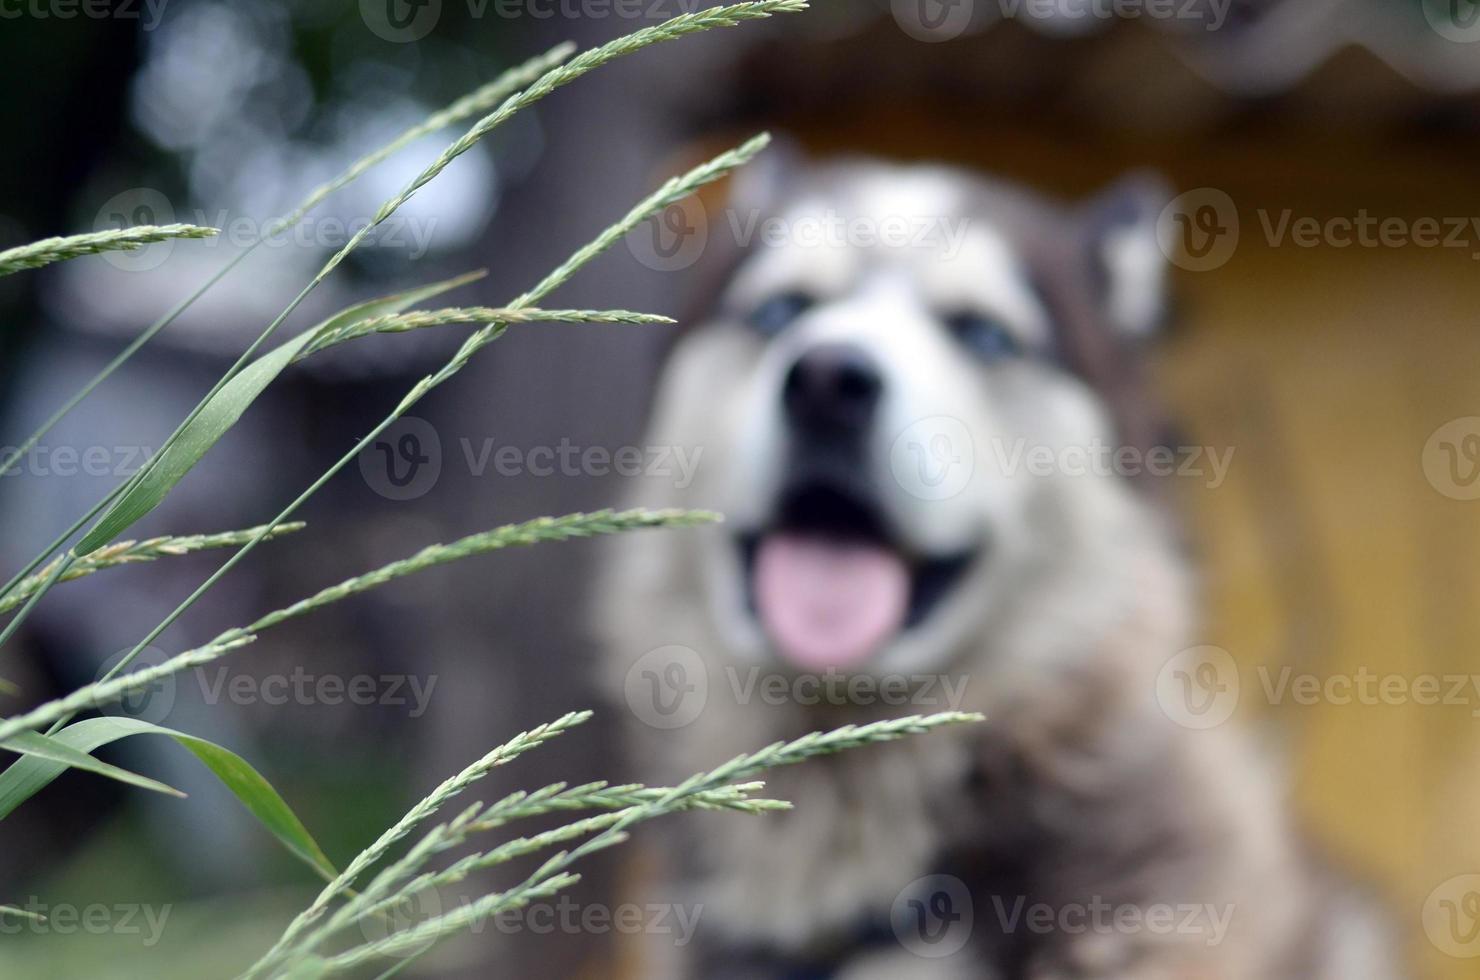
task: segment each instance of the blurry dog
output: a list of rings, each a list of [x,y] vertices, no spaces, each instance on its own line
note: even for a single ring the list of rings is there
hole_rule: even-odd
[[[809,166],[774,161],[740,180],[725,220],[752,238],[707,324],[682,338],[662,377],[649,442],[705,452],[693,484],[663,496],[644,486],[641,504],[714,507],[728,515],[725,526],[621,540],[602,594],[616,687],[644,720],[636,749],[646,777],[676,780],[768,742],[850,722],[955,708],[985,712],[987,722],[841,755],[769,775],[767,793],[794,801],[795,812],[755,819],[709,815],[672,849],[665,896],[703,909],[697,939],[684,947],[658,940],[644,976],[1085,978],[1141,980],[1391,980],[1398,975],[1376,916],[1304,854],[1273,775],[1236,725],[1177,724],[1157,681],[1189,636],[1189,578],[1152,487],[1102,466],[1068,465],[1096,446],[1145,454],[1160,426],[1144,390],[1139,348],[1165,318],[1165,266],[1155,227],[1167,195],[1153,179],[1131,177],[1075,207],[953,170],[856,160]],[[1188,664],[1180,679],[1202,678],[1210,665]]]

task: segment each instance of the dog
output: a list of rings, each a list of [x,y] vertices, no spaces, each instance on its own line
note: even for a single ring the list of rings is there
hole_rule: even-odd
[[[750,233],[705,323],[677,340],[657,388],[648,442],[706,453],[688,486],[640,487],[638,504],[719,509],[725,524],[616,542],[604,577],[600,615],[612,688],[639,718],[632,750],[645,778],[675,781],[773,741],[848,723],[955,708],[983,713],[985,720],[768,773],[766,793],[794,802],[794,811],[761,817],[696,814],[663,840],[661,894],[703,911],[692,943],[653,938],[642,976],[717,978],[990,978],[994,980],[1390,980],[1401,976],[1379,911],[1317,861],[1294,829],[1275,771],[1237,721],[1205,726],[1168,703],[1167,670],[1180,655],[1181,680],[1208,676],[1192,648],[1194,583],[1161,487],[1121,464],[1152,452],[1165,428],[1145,380],[1145,347],[1168,318],[1168,265],[1158,241],[1158,219],[1171,194],[1151,175],[1126,176],[1086,202],[1066,203],[956,169],[851,158],[814,163],[781,156],[738,178],[721,228]],[[1072,465],[1093,446],[1115,447],[1110,466]]]

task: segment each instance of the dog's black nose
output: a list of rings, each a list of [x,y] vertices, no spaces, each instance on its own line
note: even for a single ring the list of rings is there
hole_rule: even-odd
[[[851,344],[825,344],[813,348],[799,357],[789,370],[784,381],[783,400],[788,417],[794,426],[807,431],[832,432],[850,432],[862,430],[870,421],[883,389],[883,377],[875,362],[865,351]]]

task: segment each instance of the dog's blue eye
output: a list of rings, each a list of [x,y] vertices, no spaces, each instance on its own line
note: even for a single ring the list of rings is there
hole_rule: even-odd
[[[953,314],[946,318],[945,323],[962,345],[978,356],[990,362],[1017,357],[1022,353],[1021,345],[1016,337],[1002,321],[988,314],[970,311]]]
[[[778,334],[788,326],[798,317],[815,304],[815,299],[806,293],[798,292],[789,292],[772,297],[764,302],[751,313],[748,321],[758,331],[768,336]]]

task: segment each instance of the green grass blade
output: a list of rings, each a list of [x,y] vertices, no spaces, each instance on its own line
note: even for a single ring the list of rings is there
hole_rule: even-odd
[[[416,554],[332,586],[291,605],[266,614],[247,627],[227,630],[205,645],[178,654],[163,663],[126,674],[117,666],[101,679],[16,716],[0,719],[0,740],[26,730],[54,723],[59,728],[73,713],[111,703],[164,677],[213,661],[255,640],[255,633],[330,604],[437,565],[506,548],[647,529],[681,527],[715,522],[721,518],[712,512],[672,510],[649,511],[640,509],[620,512],[603,511],[552,518],[540,518],[468,536],[450,543],[428,546]]]
[[[115,673],[123,669],[259,544],[273,527],[289,519],[317,491],[358,456],[426,394],[461,371],[476,352],[503,334],[507,324],[488,324],[470,336],[454,356],[439,371],[420,380],[385,418],[264,526],[264,532],[236,552],[129,651],[114,668]],[[515,308],[529,307],[568,280],[574,273],[642,223],[707,184],[717,180],[750,160],[768,144],[769,136],[762,134],[669,181],[630,210],[627,215],[581,248],[535,286],[508,306]],[[754,4],[771,8],[774,4]]]
[[[137,719],[117,717],[102,717],[80,721],[57,732],[47,740],[62,745],[98,765],[87,753],[124,737],[142,734],[166,735],[195,755],[267,830],[293,854],[325,878],[332,881],[338,873],[309,832],[269,782],[240,756],[207,740]],[[64,761],[30,752],[0,774],[0,819],[8,814],[70,767],[89,768],[71,759]],[[4,744],[9,748],[17,739],[9,739]]]
[[[332,880],[338,872],[301,822],[278,793],[253,767],[237,754],[207,740],[178,733],[168,733],[190,751],[232,792],[254,817],[292,853],[326,879]]]
[[[459,99],[420,123],[407,129],[390,142],[356,161],[336,178],[316,188],[288,215],[273,224],[273,233],[293,228],[314,208],[331,194],[351,183],[368,170],[420,138],[490,109],[516,91],[537,79],[574,53],[575,45],[566,42],[503,73],[490,83]],[[252,254],[265,239],[258,239],[246,247],[192,293],[144,331],[55,412],[0,464],[0,476],[4,474],[70,412],[128,361],[139,350]],[[70,537],[70,532],[36,561],[37,566]],[[255,348],[240,359],[238,367],[249,359]],[[89,514],[78,523],[85,524],[94,514]]]
[[[392,314],[478,278],[483,273],[474,273],[401,293],[357,304],[326,320],[252,362],[217,392],[171,445],[152,460],[140,479],[113,505],[73,549],[74,554],[85,555],[104,546],[153,509],[237,421],[254,400],[316,337],[344,329],[357,321]]]
[[[392,846],[433,815],[449,801],[483,778],[492,770],[586,722],[593,715],[589,710],[569,713],[554,721],[521,733],[492,750],[457,774],[443,781],[351,861],[344,871],[332,877],[313,902],[293,920],[276,943],[245,975],[253,975],[269,969],[293,948],[296,940],[320,919],[335,898],[349,892],[358,877],[385,857]],[[367,903],[373,898],[373,894],[356,895],[356,901]]]
[[[324,332],[298,355],[300,360],[339,344],[376,333],[403,333],[441,325],[464,324],[558,322],[608,325],[613,324],[645,325],[650,324],[674,324],[674,320],[665,316],[620,310],[550,310],[527,308],[464,307],[396,314],[360,320],[333,332]]]
[[[46,916],[42,914],[15,906],[9,905],[0,905],[0,916],[8,915],[15,917],[24,918],[39,922],[46,922]]]
[[[184,793],[163,783],[103,762],[59,739],[34,732],[26,732],[0,742],[0,748],[22,754],[29,758],[53,764],[59,767],[58,772],[67,767],[81,769],[138,787],[184,798]],[[11,796],[4,782],[4,774],[0,774],[0,818],[8,813],[7,806],[17,805],[24,799],[16,799],[14,804],[10,803]]]
[[[135,250],[146,245],[173,239],[199,239],[216,235],[219,229],[183,224],[172,224],[163,226],[144,225],[64,237],[53,237],[0,252],[0,276],[7,275],[79,257],[107,252]]]
[[[457,140],[395,197],[382,205],[372,222],[360,230],[330,259],[239,360],[240,366],[364,238],[456,158],[517,112],[556,89],[609,62],[655,44],[720,27],[733,27],[745,21],[807,9],[807,0],[754,0],[684,14],[582,53],[568,64],[545,73],[533,85],[511,97]],[[539,299],[568,279],[579,267],[616,242],[636,224],[743,163],[765,146],[769,138],[759,137],[666,184],[624,219],[579,251],[511,306],[533,306]],[[417,384],[396,409],[267,525],[269,530],[284,520],[430,390],[461,370],[473,353],[499,335],[506,325],[493,323],[471,336],[457,355],[436,374]],[[115,669],[126,667],[143,649],[261,542],[263,535],[243,547],[128,652]],[[93,548],[109,541],[131,523],[128,512],[120,509],[140,483],[150,477],[147,467],[105,518],[118,511],[117,527],[91,530],[84,541]],[[192,413],[160,451],[164,455],[227,382],[224,378]],[[234,377],[235,365],[226,377]]]
[[[41,589],[53,574],[59,582],[72,581],[108,568],[207,550],[238,546],[256,535],[260,528],[247,529],[211,534],[159,537],[138,541],[115,542],[83,557],[75,559],[64,571],[58,572],[57,566],[64,564],[63,559],[57,559],[45,569],[18,582],[13,590],[0,596],[0,615],[10,611]],[[301,521],[278,525],[271,537],[278,537],[301,530],[305,525]]]

